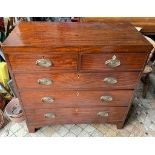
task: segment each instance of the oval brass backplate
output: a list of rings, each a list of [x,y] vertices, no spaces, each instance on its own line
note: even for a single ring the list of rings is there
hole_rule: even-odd
[[[117,83],[117,79],[113,77],[106,77],[106,79],[105,77],[103,81],[107,84],[116,84]]]
[[[56,116],[54,113],[50,112],[43,115],[45,116],[43,117],[48,118],[55,118]]]
[[[108,117],[109,115],[109,113],[107,112],[98,112],[97,115],[101,117]]]
[[[48,67],[52,66],[52,62],[48,59],[47,59],[41,58],[43,59],[39,59],[36,61],[36,65],[43,67]]]
[[[117,58],[114,54],[112,58],[113,59],[110,59],[106,61],[105,62],[106,65],[112,68],[114,68],[120,66],[121,63],[119,59],[117,59]]]
[[[38,79],[38,84],[43,85],[50,85],[54,82],[53,81],[47,78],[41,78],[43,79]]]
[[[101,96],[100,99],[102,102],[111,102],[113,100],[112,96]]]
[[[55,99],[52,97],[46,96],[41,98],[42,103],[48,104],[53,103]]]

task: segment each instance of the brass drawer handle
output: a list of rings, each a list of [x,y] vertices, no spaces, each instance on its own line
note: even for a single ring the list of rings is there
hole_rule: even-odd
[[[41,58],[43,59],[39,59],[36,61],[36,65],[43,67],[48,67],[52,66],[52,62],[48,59],[45,59]]]
[[[47,103],[45,104],[53,103],[55,99],[52,97],[47,96],[45,97],[44,97],[41,99],[42,103]]]
[[[41,78],[43,79],[38,79],[38,84],[43,85],[50,85],[54,82],[53,81],[47,78]]]
[[[105,77],[103,81],[107,84],[116,84],[118,82],[116,78],[112,77],[106,77],[106,79]]]
[[[109,113],[107,112],[98,112],[97,115],[101,117],[108,117],[109,115]]]
[[[112,96],[101,96],[100,99],[102,102],[111,102],[113,100]]]
[[[50,112],[43,115],[45,116],[43,117],[48,118],[55,118],[56,116],[54,113]]]
[[[112,68],[114,68],[120,66],[121,63],[119,59],[117,59],[117,57],[115,55],[112,57],[113,58],[106,61],[105,62],[106,65]]]

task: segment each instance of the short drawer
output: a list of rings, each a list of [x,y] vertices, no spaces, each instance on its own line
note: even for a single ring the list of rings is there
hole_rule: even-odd
[[[48,54],[28,55],[23,55],[25,54],[19,55],[8,55],[10,63],[13,70],[14,71],[22,71],[26,72],[41,71],[46,71],[51,70],[49,71],[62,70],[76,70],[77,68],[77,56],[76,52],[75,54]]]
[[[84,71],[86,70],[95,71],[104,71],[115,70],[119,71],[136,70],[142,70],[146,60],[147,60],[147,53],[109,53],[111,54],[105,53],[100,54],[98,53],[94,53],[96,54],[90,53],[92,54],[81,54],[81,60],[80,69]]]
[[[85,89],[95,89],[99,90],[108,89],[134,89],[137,83],[138,78],[139,76],[139,72],[117,72],[97,73],[78,73],[80,74],[74,73],[47,73],[39,72],[41,73],[29,74],[15,74],[15,78],[17,85],[20,90],[27,89],[37,89],[46,90],[44,89],[53,90],[61,90],[74,89],[78,90]]]
[[[102,106],[129,106],[129,105],[133,92],[132,90],[113,90],[109,91],[30,91],[32,92],[26,91],[22,91],[20,94],[25,109],[37,109],[56,108],[73,107],[77,107]]]
[[[52,109],[48,109],[32,110],[26,110],[27,117],[28,123],[36,123],[34,124],[44,123],[62,124],[75,123],[85,123],[83,122],[92,123],[97,123],[108,122],[123,121],[127,113],[128,108],[126,107],[107,107],[101,108],[98,107],[94,108],[68,108]]]

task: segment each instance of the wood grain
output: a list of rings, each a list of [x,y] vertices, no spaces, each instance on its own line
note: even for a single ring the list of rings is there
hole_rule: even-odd
[[[46,125],[72,123],[112,123],[117,124],[117,128],[122,128],[126,119],[128,112],[130,108],[133,94],[142,71],[147,61],[148,56],[153,47],[131,24],[120,22],[114,22],[99,23],[64,23],[20,22],[7,38],[1,47],[6,57],[11,75],[17,90],[17,94],[25,113],[26,122],[30,132],[35,132],[36,128]],[[112,58],[113,54],[120,60],[121,65],[112,69],[105,65],[105,61]],[[35,61],[42,58],[52,60],[53,66],[48,68],[37,66]],[[54,102],[51,104],[43,104],[40,99],[45,96],[50,96],[54,97]],[[38,80],[43,78],[47,78],[52,80],[52,85],[48,86],[38,84]],[[112,96],[113,100],[108,103],[100,102],[101,95]],[[104,82],[104,78],[112,77],[117,79],[117,83],[111,85]],[[101,118],[96,114],[99,112],[108,112],[109,116]],[[56,117],[54,118],[45,118],[44,115],[52,111]]]
[[[89,107],[102,106],[115,106],[113,107],[120,106],[127,106],[130,104],[129,103],[131,96],[132,98],[133,92],[132,90],[115,90],[105,91],[97,91],[91,90],[93,91],[88,90],[90,91],[24,91],[20,92],[20,94],[21,98],[24,103],[24,108],[27,109],[34,109],[37,107],[38,109],[55,108],[74,107]],[[54,102],[50,103],[43,103],[41,100],[41,99],[46,96],[54,98]],[[112,97],[112,101],[108,102],[104,101],[105,102],[101,101],[101,97],[104,96],[110,96]]]
[[[70,90],[68,89],[75,90],[79,90],[86,89],[95,90],[114,89],[134,89],[137,83],[138,78],[139,76],[139,72],[117,72],[97,73],[54,73],[48,72],[44,73],[40,72],[39,73],[31,74],[15,74],[15,77],[19,90],[29,89],[33,89],[48,90],[48,91],[55,90]],[[38,79],[42,79],[43,78],[47,78],[53,81],[54,82],[50,85],[42,85],[38,84]],[[110,85],[105,83],[103,79],[107,77],[112,77],[116,78],[118,82],[115,84]]]
[[[94,108],[66,108],[52,109],[48,109],[26,110],[27,115],[28,119],[28,122],[32,124],[46,123],[55,124],[62,124],[79,123],[85,123],[83,122],[92,123],[103,123],[113,121],[122,121],[124,118],[126,111],[127,108],[125,107],[116,107],[118,108],[110,107],[98,107]],[[55,114],[56,117],[54,118],[46,118],[45,119],[44,114],[48,113],[52,113],[51,112]],[[108,112],[110,116],[106,117],[102,117],[97,115],[98,112]],[[32,114],[33,112],[33,116]]]
[[[144,63],[147,59],[147,54],[145,53],[122,53],[114,52],[116,53],[104,54],[99,53],[97,54],[81,54],[81,63],[80,68],[81,70],[85,70],[104,71],[120,71],[137,70],[142,70],[144,66]],[[113,68],[110,67],[105,64],[106,61],[112,59],[112,57],[115,55],[120,62],[121,63],[120,66]]]
[[[154,35],[155,33],[155,17],[82,17],[81,19],[80,17],[80,22],[100,22],[100,23],[104,22],[102,23],[107,22],[126,22],[130,23],[135,26],[142,27],[142,28],[141,32],[145,34],[146,35],[151,35],[149,34]]]
[[[107,45],[105,46],[114,45],[143,45],[150,46],[150,43],[131,25],[127,23],[117,23],[113,22],[105,23],[60,23],[38,22],[20,22],[15,28],[9,36],[4,42],[2,45],[3,47],[7,46],[20,47],[49,47],[75,46],[95,46],[102,45],[100,46]]]
[[[44,54],[30,55],[26,54],[20,55],[9,55],[9,59],[11,63],[11,68],[12,66],[13,71],[22,71],[27,72],[27,71],[31,72],[36,71],[45,71],[62,70],[77,70],[77,55],[76,53],[72,54],[67,54],[67,55],[63,53],[59,54],[51,54],[53,55],[48,54]],[[36,61],[43,58],[51,60],[52,66],[48,67],[44,67],[36,65]]]

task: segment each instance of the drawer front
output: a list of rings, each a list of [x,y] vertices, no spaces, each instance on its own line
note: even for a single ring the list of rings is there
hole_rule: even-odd
[[[11,64],[13,71],[22,71],[26,72],[41,71],[46,71],[51,70],[49,71],[62,70],[76,70],[77,68],[77,54],[53,54],[49,55],[45,54],[39,55],[39,54],[37,55],[9,55],[9,60]]]
[[[106,107],[102,108],[69,108],[53,109],[49,109],[31,110],[26,110],[27,117],[28,123],[33,123],[38,124],[43,122],[46,123],[60,124],[63,123],[63,124],[70,123],[81,123],[85,122],[89,123],[98,122],[106,122],[121,121],[124,119],[127,112],[127,107],[116,107],[118,108],[110,107]]]
[[[115,91],[44,91],[40,92],[34,91],[28,92],[30,91],[24,91],[20,93],[22,101],[24,105],[25,109],[35,109],[54,108],[73,107],[78,107],[97,106],[129,106],[129,103],[131,99],[133,92],[132,90],[117,90]]]
[[[63,90],[72,89],[79,89],[77,90],[84,89],[100,89],[102,90],[106,88],[107,89],[134,89],[136,85],[139,76],[139,72],[119,72],[111,73],[113,72],[105,73],[79,73],[81,74],[73,73],[45,73],[39,72],[41,73],[29,74],[15,74],[15,79],[17,83],[18,88],[22,90],[23,89],[31,89],[31,88],[35,89],[39,89],[43,90],[47,89],[51,90],[55,89],[56,90],[65,89]]]
[[[147,53],[115,53],[105,54],[107,53],[101,54],[97,54],[98,53],[94,54],[81,54],[81,62],[80,69],[84,71],[84,70],[97,71],[103,71],[108,70],[106,71],[113,70],[121,71],[132,70],[142,70],[146,60],[147,60]]]

